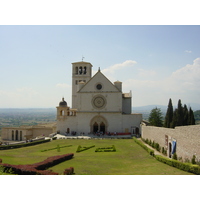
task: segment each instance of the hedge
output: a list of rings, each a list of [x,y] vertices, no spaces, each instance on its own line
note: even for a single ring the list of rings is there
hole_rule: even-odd
[[[15,165],[0,163],[0,166],[3,166],[4,168],[4,172],[8,171],[9,170],[13,170],[11,171],[15,174],[22,175],[57,175],[59,174],[50,170],[45,170],[48,168],[58,164],[64,161],[71,159],[74,155],[73,153],[69,153],[71,154],[67,154],[56,156],[54,156],[50,157],[43,161],[38,163],[26,165]]]
[[[149,148],[144,144],[142,144],[144,143],[135,138],[133,138],[135,142],[145,149],[151,156],[154,156],[154,150],[153,150]]]
[[[0,146],[0,150],[4,150],[18,148],[29,146],[31,146],[43,143],[50,142],[51,140],[52,139],[48,139],[46,140],[41,140],[33,142],[24,143],[20,144],[16,144],[10,145]]]
[[[63,174],[66,175],[70,175],[74,174],[74,168],[72,167],[65,169]]]
[[[155,155],[155,158],[159,161],[164,163],[173,167],[175,167],[184,171],[185,171],[195,174],[200,175],[200,166],[198,165],[194,165],[190,163],[183,163],[179,161],[172,159],[163,157],[159,155]]]
[[[87,147],[81,147],[81,145],[79,145],[76,152],[78,153],[89,149],[95,147],[95,145],[94,145]]]
[[[108,147],[98,148],[94,151],[96,152],[116,152],[116,149],[114,145],[111,146],[113,147]]]
[[[67,147],[71,147],[73,145],[69,145],[65,146],[60,146],[62,147],[58,146],[54,148],[41,150],[41,152],[43,152],[57,149],[59,148],[59,149]]]

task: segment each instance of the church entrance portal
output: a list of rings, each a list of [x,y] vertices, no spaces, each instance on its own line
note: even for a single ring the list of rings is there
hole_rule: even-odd
[[[106,133],[105,132],[105,124],[102,122],[100,125],[100,132]]]
[[[97,116],[92,119],[90,124],[91,128],[91,132],[95,133],[97,132],[101,132],[105,133],[107,130],[107,122],[105,118],[101,116]]]
[[[95,133],[99,131],[98,129],[98,125],[96,121],[93,126],[93,132]]]

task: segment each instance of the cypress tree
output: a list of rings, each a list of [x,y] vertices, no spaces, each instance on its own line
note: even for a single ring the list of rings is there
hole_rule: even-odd
[[[185,103],[184,105],[183,112],[183,125],[188,125],[188,118],[189,112],[187,107]]]
[[[176,126],[182,126],[183,124],[183,109],[182,104],[180,98],[178,102],[177,117],[177,122]]]
[[[165,118],[164,127],[169,128],[171,127],[170,123],[171,125],[173,118],[173,107],[171,97],[169,100],[167,112]]]
[[[173,119],[170,125],[170,128],[175,128],[176,125],[177,127],[177,121],[178,109],[175,109],[173,115]]]
[[[188,125],[195,125],[195,120],[193,111],[190,106],[188,117]]]

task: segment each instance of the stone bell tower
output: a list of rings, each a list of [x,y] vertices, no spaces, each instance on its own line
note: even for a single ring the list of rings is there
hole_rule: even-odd
[[[81,61],[79,62],[72,63],[72,108],[77,108],[77,93],[81,87],[91,79],[92,73],[92,64],[88,62]]]

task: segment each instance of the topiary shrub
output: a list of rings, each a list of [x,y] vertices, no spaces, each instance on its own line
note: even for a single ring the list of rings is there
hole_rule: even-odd
[[[191,163],[194,164],[196,164],[196,156],[194,154],[191,160]]]
[[[175,152],[172,157],[172,159],[177,160],[177,154]]]

